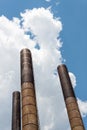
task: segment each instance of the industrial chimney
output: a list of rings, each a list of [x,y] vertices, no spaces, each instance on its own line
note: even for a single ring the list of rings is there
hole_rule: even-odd
[[[32,59],[30,50],[26,49],[23,49],[23,51],[22,49],[20,53],[21,57],[21,85],[22,101],[22,130],[39,130],[38,117],[37,108],[36,99],[35,90],[34,79],[33,72]]]
[[[71,130],[85,130],[81,116],[78,106],[75,95],[72,85],[70,79],[67,68],[65,65],[61,65],[59,66],[58,67],[58,71],[61,84],[64,98],[66,106],[69,119],[71,127]]]
[[[12,95],[12,130],[21,130],[21,112],[20,109],[21,111],[20,106],[20,92],[16,91],[14,91]]]

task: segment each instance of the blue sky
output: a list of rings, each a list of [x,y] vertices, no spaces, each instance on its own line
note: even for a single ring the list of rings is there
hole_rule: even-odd
[[[67,61],[62,63],[65,63],[68,67],[69,71],[73,73],[76,77],[76,82],[77,86],[75,88],[75,92],[77,97],[81,99],[83,101],[87,101],[86,86],[87,82],[86,78],[87,72],[87,63],[86,59],[87,51],[86,52],[87,46],[87,26],[86,28],[87,20],[87,0],[54,0],[50,0],[50,2],[48,2],[44,0],[34,0],[30,1],[30,0],[25,1],[17,0],[0,0],[0,16],[4,15],[6,17],[10,20],[14,19],[12,18],[14,17],[21,18],[20,13],[25,11],[25,9],[28,9],[39,8],[43,7],[46,8],[50,7],[53,14],[54,14],[54,18],[57,17],[59,17],[63,27],[62,31],[60,33],[60,37],[62,43],[63,41],[63,44],[60,50],[61,50],[62,56],[62,57]],[[87,115],[84,119],[84,123],[87,130],[87,123],[86,125],[87,119]],[[43,129],[45,130],[45,128]],[[51,130],[50,128],[49,130]]]

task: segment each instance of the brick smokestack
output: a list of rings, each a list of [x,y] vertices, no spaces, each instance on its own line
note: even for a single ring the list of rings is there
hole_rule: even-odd
[[[22,49],[24,50],[21,50],[21,84],[22,100],[22,130],[39,130],[38,119],[37,109],[36,98],[35,92],[34,79],[33,72],[32,59],[30,50],[26,49]]]
[[[12,98],[12,130],[21,130],[21,112],[20,109],[21,111],[20,106],[20,92],[16,91],[14,93],[13,91]]]
[[[69,119],[71,127],[71,130],[85,130],[81,116],[78,106],[74,91],[72,85],[68,72],[67,67],[65,65],[61,65],[58,67],[58,71],[61,84],[62,89],[65,102],[66,106]]]

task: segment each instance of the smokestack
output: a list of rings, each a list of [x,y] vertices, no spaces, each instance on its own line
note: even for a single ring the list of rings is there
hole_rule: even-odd
[[[20,104],[20,92],[16,91],[14,93],[13,91],[12,98],[12,130],[21,130],[21,117]]]
[[[72,85],[70,79],[67,68],[65,65],[61,65],[58,67],[58,71],[61,84],[64,98],[66,106],[69,119],[71,127],[71,130],[85,130],[81,116],[78,106],[75,95]]]
[[[33,71],[32,60],[31,54],[30,50],[26,49],[23,49],[21,52],[21,84],[22,100],[22,130],[39,130],[38,119],[37,107],[36,100],[35,90],[34,81]]]

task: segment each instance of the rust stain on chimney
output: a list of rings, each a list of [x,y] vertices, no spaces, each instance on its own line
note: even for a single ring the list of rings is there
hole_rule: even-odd
[[[60,80],[62,89],[65,102],[66,106],[69,119],[71,127],[71,130],[85,130],[81,116],[77,102],[74,91],[72,85],[68,72],[67,67],[64,65],[60,65],[59,67],[58,65],[58,69],[57,67],[58,71]]]
[[[36,100],[35,90],[34,79],[33,71],[32,58],[30,50],[26,49],[22,49],[20,55],[21,53],[21,85],[22,101],[22,130],[39,130],[38,119],[37,107]]]

